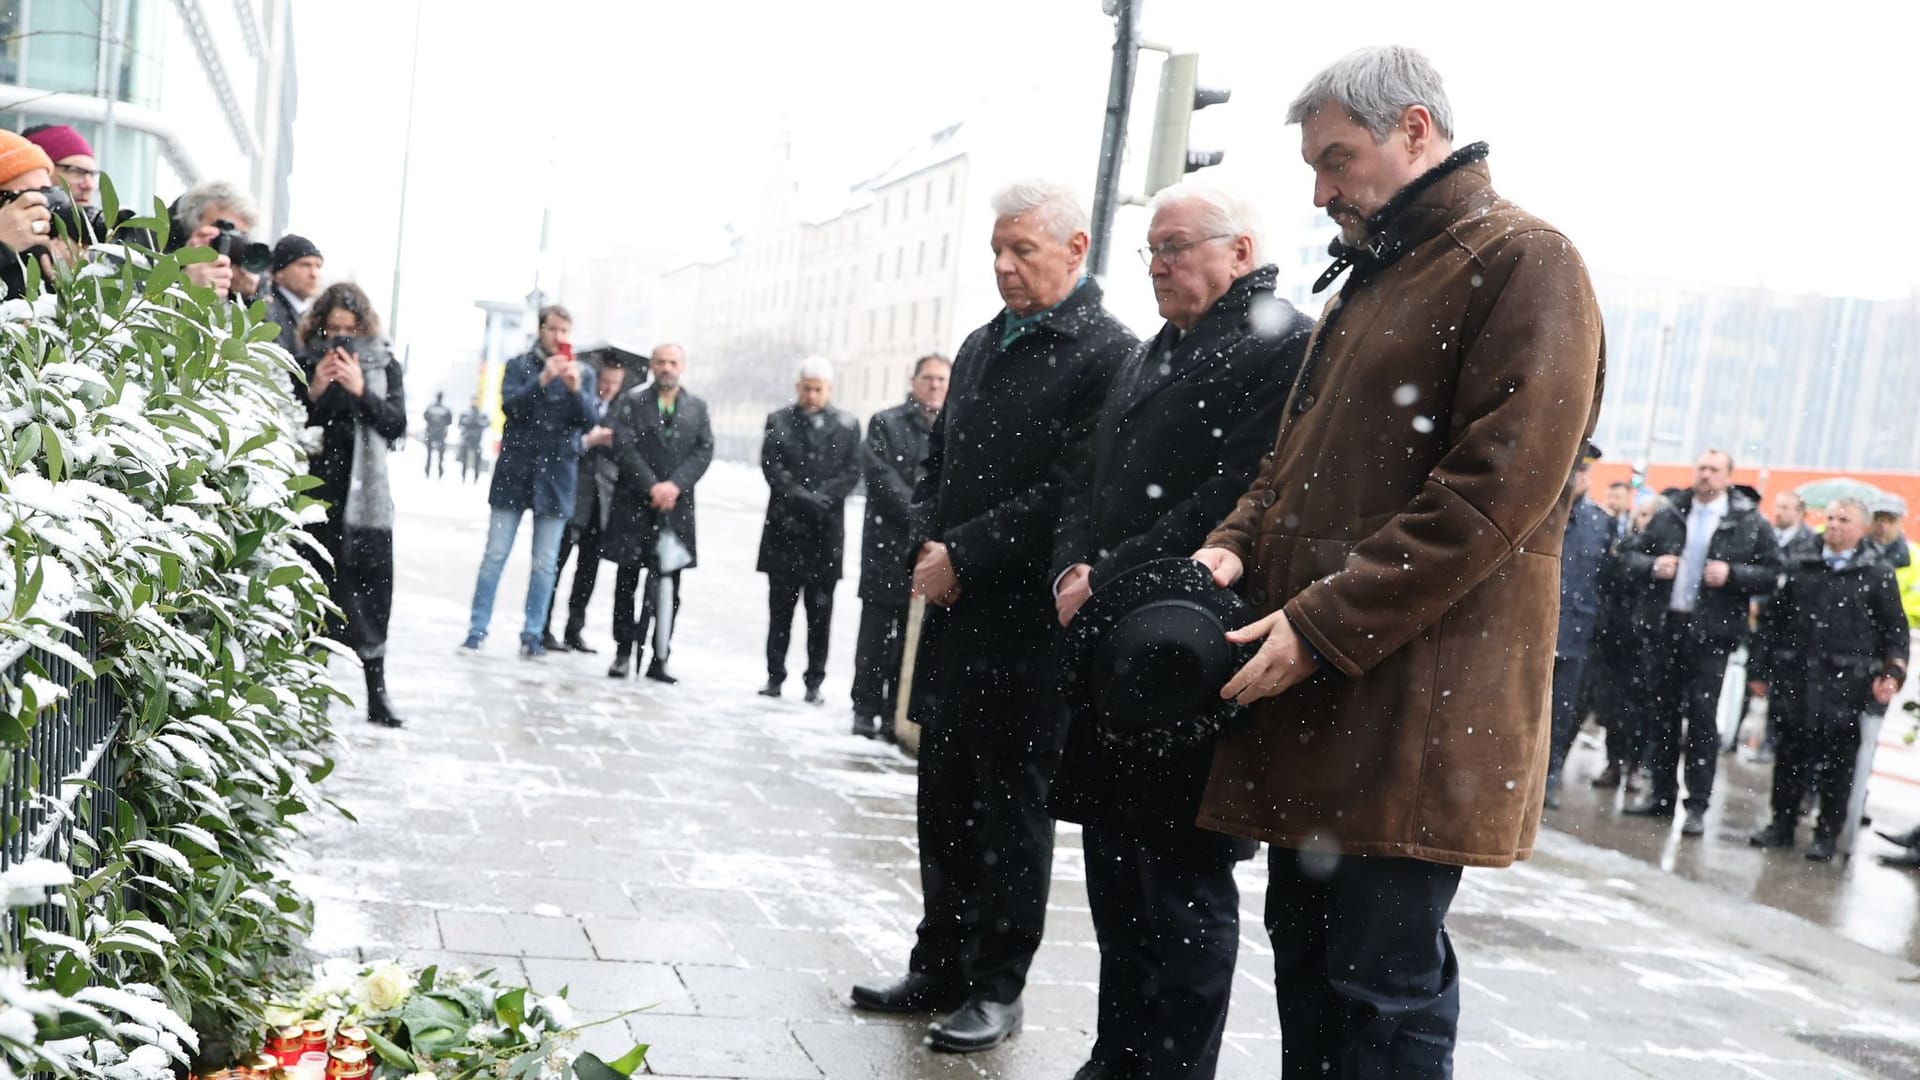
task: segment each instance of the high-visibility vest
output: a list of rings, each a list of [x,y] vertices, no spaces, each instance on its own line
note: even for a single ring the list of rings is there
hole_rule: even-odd
[[[1907,565],[1896,570],[1895,575],[1900,591],[1903,608],[1911,628],[1920,629],[1920,560],[1920,551],[1910,542],[1908,546],[1909,560]]]

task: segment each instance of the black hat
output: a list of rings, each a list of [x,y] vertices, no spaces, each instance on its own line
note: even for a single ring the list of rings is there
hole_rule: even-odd
[[[1077,718],[1089,719],[1104,740],[1117,745],[1165,749],[1208,740],[1243,711],[1243,706],[1219,698],[1219,691],[1257,650],[1256,645],[1234,645],[1224,635],[1257,620],[1257,613],[1232,591],[1215,586],[1209,569],[1188,558],[1163,558],[1139,565],[1106,583],[1092,595],[1067,628],[1061,658],[1064,692]]]
[[[280,239],[273,248],[271,263],[271,272],[276,274],[300,259],[307,257],[325,258],[315,244],[304,237],[294,234],[287,234]]]

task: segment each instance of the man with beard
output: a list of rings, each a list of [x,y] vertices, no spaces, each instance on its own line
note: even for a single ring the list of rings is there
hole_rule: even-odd
[[[1284,1077],[1449,1077],[1459,1015],[1459,969],[1443,924],[1465,866],[1501,867],[1530,855],[1541,813],[1561,540],[1571,501],[1570,477],[1599,409],[1603,321],[1584,265],[1568,238],[1492,190],[1485,143],[1454,149],[1452,114],[1438,73],[1418,51],[1379,46],[1352,53],[1315,77],[1288,110],[1315,178],[1315,199],[1342,228],[1321,287],[1351,272],[1319,323],[1266,466],[1196,557],[1224,588],[1238,584],[1262,618],[1227,637],[1259,649],[1220,691],[1222,699],[1253,705],[1249,718],[1221,735],[1197,824],[1270,844],[1266,921],[1274,950]]]
[[[620,567],[615,584],[614,627],[618,653],[607,675],[621,679],[631,673],[652,629],[654,655],[644,670],[648,679],[669,684],[679,681],[666,668],[680,603],[680,573],[697,565],[695,487],[713,461],[714,441],[706,402],[682,387],[686,350],[678,344],[661,344],[654,349],[649,364],[651,384],[625,393],[611,418],[619,477],[601,554]],[[646,594],[637,622],[633,613],[642,570],[647,572]]]
[[[955,1011],[930,1027],[935,1050],[965,1052],[994,1047],[1021,1027],[1025,975],[1042,937],[1053,847],[1046,795],[1064,736],[1065,712],[1050,656],[1056,627],[1049,564],[1062,484],[1089,435],[1109,377],[1136,340],[1101,304],[1102,290],[1082,269],[1089,242],[1086,210],[1068,188],[1045,181],[1009,185],[993,197],[995,275],[1006,308],[967,338],[956,356],[948,402],[934,425],[914,498],[914,533],[919,542],[911,589],[932,604],[923,631],[913,695],[923,727],[918,783],[918,825],[924,909],[907,975],[895,982],[854,986],[855,1007],[885,1012]]]
[[[1146,247],[1141,249],[1165,326],[1135,350],[1113,377],[1091,444],[1066,494],[1054,541],[1056,612],[1065,627],[1094,592],[1135,565],[1191,553],[1249,484],[1272,441],[1285,397],[1300,366],[1312,322],[1274,294],[1278,270],[1263,259],[1256,213],[1248,200],[1211,186],[1186,181],[1155,195]],[[1232,867],[1257,851],[1257,843],[1198,829],[1193,825],[1213,748],[1210,741],[1187,742],[1163,753],[1111,746],[1094,730],[1097,720],[1080,709],[1073,718],[1049,805],[1057,817],[1082,824],[1088,898],[1101,953],[1098,1037],[1079,1080],[1206,1080],[1215,1072],[1237,952],[1239,898]]]
[[[1626,575],[1643,583],[1638,622],[1647,628],[1645,659],[1649,666],[1644,735],[1653,772],[1652,786],[1644,797],[1624,807],[1623,813],[1671,819],[1680,803],[1679,786],[1683,763],[1687,790],[1682,836],[1703,835],[1719,756],[1718,705],[1729,655],[1747,634],[1750,601],[1777,587],[1782,554],[1751,490],[1732,485],[1732,456],[1720,450],[1707,450],[1698,461],[1692,489],[1674,494],[1672,504],[1625,544],[1622,566]]]

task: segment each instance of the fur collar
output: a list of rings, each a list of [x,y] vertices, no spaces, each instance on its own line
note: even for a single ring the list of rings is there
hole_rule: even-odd
[[[1362,273],[1374,271],[1392,263],[1407,248],[1411,223],[1405,211],[1425,192],[1463,166],[1485,160],[1491,149],[1486,142],[1476,142],[1453,152],[1443,161],[1402,188],[1366,221],[1368,239],[1360,246],[1348,245],[1339,235],[1329,244],[1329,252],[1336,260],[1317,280],[1312,291],[1320,293],[1350,267],[1359,266]]]

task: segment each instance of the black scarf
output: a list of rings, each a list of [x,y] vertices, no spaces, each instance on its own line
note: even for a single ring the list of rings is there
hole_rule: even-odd
[[[1463,165],[1483,160],[1488,156],[1490,148],[1486,142],[1476,142],[1453,152],[1443,161],[1405,186],[1366,220],[1367,241],[1360,245],[1349,245],[1338,235],[1329,243],[1329,252],[1336,260],[1317,280],[1312,291],[1318,295],[1351,267],[1360,267],[1357,276],[1369,273],[1392,263],[1405,249],[1407,238],[1403,212],[1425,191]]]

